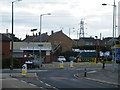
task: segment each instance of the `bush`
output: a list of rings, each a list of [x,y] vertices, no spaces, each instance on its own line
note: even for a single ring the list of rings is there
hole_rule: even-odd
[[[11,62],[12,59],[10,58],[3,58],[2,61],[2,66],[3,70],[5,68],[10,68]],[[20,68],[21,66],[20,65],[20,61],[15,59],[13,59],[13,68]]]

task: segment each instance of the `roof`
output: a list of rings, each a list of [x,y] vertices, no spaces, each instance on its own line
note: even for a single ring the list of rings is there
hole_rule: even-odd
[[[82,37],[84,38],[79,38],[85,41],[92,42],[96,41],[94,38],[90,37]]]
[[[10,41],[12,40],[3,34],[0,34],[0,40],[3,41]]]
[[[74,41],[72,39],[67,36],[67,35],[62,32],[62,30],[59,31],[54,33],[52,34],[51,34],[49,38],[56,36],[60,34],[62,34],[68,38],[69,40]]]
[[[22,41],[27,42],[40,42],[40,35],[36,35],[38,36],[35,35],[33,36],[28,36]],[[42,42],[46,42],[48,40],[49,36],[45,33],[44,32],[41,36],[41,40]]]

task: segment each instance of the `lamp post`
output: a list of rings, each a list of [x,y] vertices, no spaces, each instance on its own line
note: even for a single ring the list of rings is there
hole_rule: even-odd
[[[33,41],[33,56],[35,59],[34,48],[34,38]],[[34,31],[37,31],[37,29],[31,29],[31,33],[32,31],[34,36]]]
[[[12,38],[11,47],[11,62],[10,69],[13,70],[13,44],[14,40],[13,36],[14,26],[14,8],[13,10],[14,6],[14,3],[18,1],[23,1],[21,0],[14,0],[16,1],[12,1],[12,31],[11,40]]]
[[[40,17],[40,44],[41,42],[41,37],[42,25],[42,16],[47,15],[51,15],[51,13],[46,13],[48,14],[41,14]],[[40,48],[40,61],[42,59],[41,56],[41,46],[39,44]]]
[[[98,36],[95,36],[96,40],[96,59],[95,63],[97,63],[99,60],[99,43]]]
[[[112,69],[115,69],[116,59],[116,52],[114,50],[115,43],[115,39],[113,38],[115,38],[116,28],[116,7],[115,0],[114,0],[114,4],[113,5],[107,4],[103,3],[105,4],[101,4],[105,6],[106,5],[114,6],[113,7],[113,31],[112,44],[113,47],[111,48],[113,49],[112,54],[112,59],[114,63],[113,62],[113,66],[114,68]]]

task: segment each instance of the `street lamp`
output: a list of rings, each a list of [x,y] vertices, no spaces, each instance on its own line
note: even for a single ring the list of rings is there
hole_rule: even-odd
[[[33,41],[33,57],[35,57],[34,50],[34,38]],[[34,31],[37,31],[37,29],[31,29],[31,33],[32,31],[34,36]]]
[[[14,0],[16,1],[12,1],[12,32],[11,39],[12,37],[11,48],[11,59],[12,57],[11,62],[11,66],[10,64],[11,71],[13,68],[13,40],[14,42],[13,37],[14,25],[14,12],[13,7],[14,9],[14,3],[18,1],[23,1],[21,0]]]
[[[112,45],[114,49],[115,42],[114,37],[115,39],[116,27],[116,7],[115,0],[114,0],[114,4],[113,5],[107,4],[103,3],[105,4],[101,4],[105,6],[106,5],[114,6],[113,7],[113,38],[112,39],[113,45]],[[112,51],[112,59],[114,63],[113,67],[115,65],[116,61],[116,52]]]
[[[41,43],[41,31],[42,31],[42,16],[44,16],[44,15],[51,15],[51,13],[42,14],[40,15],[40,43]],[[41,48],[40,48],[40,60],[43,59],[41,58]],[[40,47],[42,47],[40,46]]]

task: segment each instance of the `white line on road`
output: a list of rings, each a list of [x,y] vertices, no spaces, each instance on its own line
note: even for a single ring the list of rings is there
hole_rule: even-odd
[[[43,83],[43,81],[39,81],[42,83]]]
[[[98,71],[88,71],[90,72],[86,72],[89,73],[94,73]]]
[[[37,86],[31,83],[29,83],[29,85],[37,87]]]
[[[20,79],[21,82],[26,83],[28,82],[21,80]]]
[[[46,83],[44,84],[50,87],[52,86]]]

